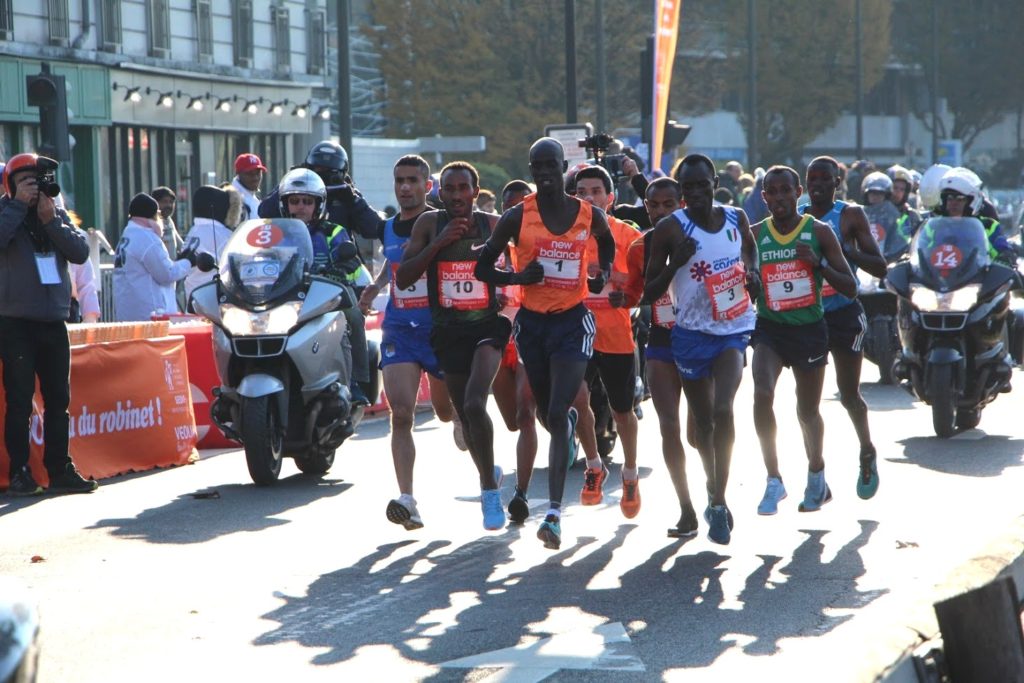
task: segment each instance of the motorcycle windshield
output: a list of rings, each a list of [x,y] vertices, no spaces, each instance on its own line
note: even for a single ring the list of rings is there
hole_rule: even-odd
[[[222,285],[229,294],[251,305],[263,305],[291,290],[302,281],[305,273],[313,264],[313,248],[307,227],[303,222],[295,219],[276,218],[250,220],[243,223],[237,228],[223,251],[219,265],[219,274]]]
[[[887,262],[895,261],[904,252],[909,241],[907,231],[899,229],[900,212],[888,200],[877,204],[864,206],[863,209],[868,220],[870,230]]]
[[[938,291],[951,291],[974,281],[980,272],[991,264],[988,241],[983,224],[976,218],[935,217],[928,220],[917,232],[912,240],[910,261],[914,275],[923,285]]]

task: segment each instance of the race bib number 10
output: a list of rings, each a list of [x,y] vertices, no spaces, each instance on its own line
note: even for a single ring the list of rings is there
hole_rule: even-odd
[[[816,303],[815,281],[808,265],[802,261],[794,260],[777,263],[762,264],[761,273],[766,304],[771,311],[787,311],[811,306]]]
[[[476,261],[443,261],[438,263],[438,279],[440,291],[440,306],[447,308],[452,308],[458,310],[478,310],[487,308],[489,301],[489,291],[485,284],[473,278],[473,272],[476,265]]]
[[[398,264],[392,264],[391,269],[391,290],[392,298],[396,308],[401,309],[409,309],[424,308],[429,305],[427,289],[427,278],[426,273],[422,276],[412,285],[404,289],[397,288],[395,281],[395,274],[398,268]]]
[[[544,269],[544,285],[558,289],[573,290],[580,287],[582,266],[586,248],[585,242],[572,240],[537,240],[537,260]]]

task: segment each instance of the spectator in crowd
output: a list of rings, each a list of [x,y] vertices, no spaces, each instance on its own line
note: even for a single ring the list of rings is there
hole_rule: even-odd
[[[219,263],[222,252],[234,229],[238,226],[244,207],[242,195],[232,187],[224,189],[207,185],[197,189],[193,195],[192,203],[194,219],[192,226],[187,234],[189,243],[197,253],[204,252],[211,254]],[[214,271],[204,272],[193,266],[184,280],[185,300],[187,302],[195,288],[212,280],[214,276]]]
[[[741,175],[743,175],[743,166],[739,161],[733,160],[726,163],[722,171],[719,175],[720,183],[720,187],[728,189],[733,196],[737,196],[739,187],[738,182]]]
[[[755,182],[754,186],[743,205],[743,209],[746,214],[751,225],[761,221],[769,215],[767,205],[762,195],[763,185],[763,180],[765,172],[763,168],[759,167],[755,169]]]
[[[485,189],[480,189],[476,202],[476,207],[478,211],[489,213],[495,213],[496,205],[496,199],[495,195],[492,191]]]
[[[743,173],[737,180],[736,206],[742,206],[752,191],[755,183],[754,176],[748,173]]]
[[[242,220],[254,219],[259,217],[259,209],[261,201],[258,195],[259,188],[264,174],[267,170],[259,156],[252,153],[242,153],[236,159],[234,165],[236,175],[232,182],[233,187],[242,195],[243,205]]]
[[[67,322],[72,323],[94,323],[99,321],[101,316],[101,309],[98,296],[98,277],[90,258],[83,264],[68,263],[72,290],[70,313]],[[67,209],[64,213],[72,225],[88,241],[88,235],[81,228],[82,220],[73,210]],[[62,197],[58,196],[58,202],[62,203]]]
[[[71,284],[67,262],[86,263],[89,253],[85,237],[59,214],[53,199],[39,189],[40,156],[20,153],[9,160],[1,180],[7,196],[0,198],[0,272],[5,274],[0,280],[0,359],[3,363],[3,382],[6,404],[4,442],[10,461],[8,494],[20,496],[40,495],[43,491],[29,470],[29,434],[33,395],[38,380],[43,402],[44,446],[43,462],[49,476],[50,492],[88,493],[99,487],[96,481],[82,478],[69,455],[70,349],[66,320],[70,313]],[[49,171],[58,165],[54,161],[42,158]]]
[[[143,192],[132,197],[129,207],[129,221],[116,248],[113,281],[116,321],[148,321],[154,315],[179,313],[175,293],[175,283],[184,278],[195,264],[195,252],[191,240],[172,262],[161,239],[162,229],[157,217],[159,210],[156,200]]]
[[[735,204],[733,193],[728,188],[720,187],[714,191],[714,201],[718,204],[731,206]]]
[[[160,208],[158,219],[162,226],[162,239],[169,254],[176,254],[181,248],[184,242],[176,227],[173,217],[176,205],[176,196],[170,188],[165,186],[161,186],[154,189],[150,194],[157,201]]]

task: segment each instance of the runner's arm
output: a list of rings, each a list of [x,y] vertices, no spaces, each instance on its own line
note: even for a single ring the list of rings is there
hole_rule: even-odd
[[[518,240],[522,219],[522,209],[520,204],[507,211],[498,219],[488,240],[479,252],[474,274],[474,279],[498,286],[514,284],[533,284],[543,279],[543,268],[534,260],[518,273],[500,270],[494,267],[498,258],[506,250],[509,243]]]
[[[757,259],[757,249],[753,231],[744,211],[740,210],[739,215],[738,227],[741,237],[741,257],[743,261],[746,273],[746,288],[751,299],[757,299],[760,293],[761,285]]]
[[[644,299],[649,302],[654,302],[666,292],[678,268],[685,264],[694,252],[691,244],[692,240],[683,240],[681,232],[676,228],[675,219],[666,216],[654,228],[655,232],[651,240],[651,253],[645,276]]]
[[[880,278],[884,277],[887,271],[887,266],[878,244],[871,232],[865,212],[860,206],[846,206],[841,215],[841,228],[844,224],[849,226],[849,231],[843,230],[843,234],[848,234],[853,240],[855,248],[850,250],[843,250],[847,260],[874,276]]]
[[[857,282],[843,254],[842,249],[835,234],[829,225],[819,221],[815,221],[814,226],[822,253],[817,259],[815,267],[821,269],[823,277],[840,293],[850,298],[855,298],[857,294]]]
[[[415,222],[408,242],[403,252],[402,260],[395,274],[395,286],[402,289],[412,286],[424,273],[431,262],[443,246],[440,239],[431,238],[436,229],[437,217],[437,212],[429,211],[420,215]]]
[[[605,215],[603,211],[593,211],[591,230],[598,247],[598,262],[605,281],[610,277],[616,251],[616,245]]]

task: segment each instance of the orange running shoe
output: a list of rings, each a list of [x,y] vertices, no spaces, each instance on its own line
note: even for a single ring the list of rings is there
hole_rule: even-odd
[[[632,519],[639,513],[641,505],[641,499],[638,480],[622,480],[622,496],[620,502],[620,508],[624,516],[628,519]]]
[[[608,469],[602,464],[600,468],[586,468],[584,475],[584,484],[580,496],[580,501],[582,505],[597,505],[601,503],[603,498],[603,484],[608,475]]]

